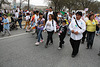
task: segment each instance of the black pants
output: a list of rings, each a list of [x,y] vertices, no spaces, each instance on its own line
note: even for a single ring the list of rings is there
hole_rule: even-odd
[[[48,37],[47,35],[47,40],[46,45],[50,44],[49,43],[50,40],[52,44],[53,42],[53,37],[52,39],[54,31],[48,32],[50,31],[47,31]]]
[[[70,42],[73,50],[72,53],[72,55],[77,55],[79,51],[80,41],[82,40],[74,40],[71,38],[70,37]]]
[[[59,38],[60,40],[59,47],[62,48],[62,44],[66,43],[64,41],[65,35],[60,35]]]
[[[37,35],[38,38],[38,30],[36,25],[35,28],[36,26],[35,32]]]
[[[86,38],[87,31],[86,30],[83,34],[82,42],[84,43],[84,42]]]
[[[87,46],[88,48],[93,46],[94,36],[95,38],[95,32],[87,32]]]

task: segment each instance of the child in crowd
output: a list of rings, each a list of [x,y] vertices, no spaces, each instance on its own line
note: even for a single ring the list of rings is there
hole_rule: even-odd
[[[30,14],[28,13],[27,12],[26,16],[25,20],[26,18],[26,23],[24,28],[25,30],[28,24],[29,27],[30,23]]]
[[[6,33],[7,31],[9,35],[8,36],[12,35],[11,34],[9,30],[9,21],[6,14],[4,14],[3,24],[4,26],[4,28],[3,37]]]
[[[40,12],[39,17],[37,24],[37,29],[38,37],[38,41],[35,43],[37,47],[40,43],[41,41],[41,44],[44,40],[43,39],[42,32],[45,25],[45,19],[43,18],[43,14],[41,13]],[[41,37],[42,40],[40,40]]]
[[[58,50],[59,48],[59,50],[62,49],[62,45],[66,42],[64,42],[64,38],[66,37],[67,29],[66,21],[64,20],[62,23],[62,24],[59,29],[59,33],[58,33],[60,41],[59,46]]]

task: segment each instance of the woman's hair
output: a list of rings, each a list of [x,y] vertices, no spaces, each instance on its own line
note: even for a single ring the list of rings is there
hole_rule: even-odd
[[[39,15],[43,15],[43,13],[39,13]]]
[[[53,17],[51,18],[54,19],[54,15],[50,14],[49,16]]]
[[[90,14],[89,16],[89,20],[91,20],[91,16],[94,16],[94,14]]]

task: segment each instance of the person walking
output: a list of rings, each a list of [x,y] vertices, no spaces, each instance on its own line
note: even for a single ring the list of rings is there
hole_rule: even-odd
[[[11,34],[9,30],[9,21],[6,14],[4,14],[3,24],[4,26],[3,37],[6,33],[7,31],[9,35],[7,36],[11,36]]]
[[[1,15],[0,17],[0,33],[3,33],[3,24],[2,20],[3,20]]]
[[[36,11],[35,17],[34,21],[35,19],[35,21],[36,33],[37,34],[36,39],[38,39],[38,33],[37,28],[37,24],[39,17],[39,11]]]
[[[46,24],[44,28],[45,31],[46,29],[48,36],[47,37],[47,41],[45,47],[46,49],[48,46],[48,44],[51,44],[49,45],[53,44],[53,40],[52,36],[53,38],[53,33],[56,32],[56,23],[54,19],[53,21],[53,15],[51,13],[49,16],[49,19],[46,23]],[[49,42],[50,42],[51,43],[49,43]]]
[[[26,18],[26,23],[24,28],[25,30],[28,24],[29,27],[30,23],[30,17],[29,13],[26,13],[26,17],[25,20]]]
[[[22,29],[22,15],[20,11],[19,13],[18,22],[21,29]]]
[[[40,12],[39,17],[37,24],[37,28],[38,36],[38,41],[35,43],[37,47],[40,43],[41,41],[41,44],[44,40],[43,39],[42,32],[45,25],[45,19],[43,18],[43,14],[41,13]],[[42,40],[40,40],[41,37]]]
[[[82,12],[77,12],[76,15],[76,19],[73,19],[70,24],[69,27],[69,28],[71,31],[70,41],[73,51],[72,52],[72,56],[73,58],[78,54],[79,50],[80,43],[83,36],[84,35],[82,35],[85,30],[86,30],[86,26],[85,22],[81,19],[82,15]]]
[[[94,19],[94,14],[90,14],[92,15],[89,15],[89,19],[86,23],[87,27],[87,49],[92,49],[94,39],[96,30],[96,26],[98,26],[98,24],[97,20]]]
[[[65,42],[64,41],[65,36],[66,38],[67,28],[66,21],[64,21],[66,20],[62,21],[62,24],[59,29],[59,34],[58,32],[60,43],[59,41],[59,46],[58,50],[62,49],[62,47]]]

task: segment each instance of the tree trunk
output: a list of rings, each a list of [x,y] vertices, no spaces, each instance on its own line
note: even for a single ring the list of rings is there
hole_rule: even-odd
[[[0,9],[2,9],[2,4],[0,2]]]
[[[28,11],[30,7],[30,0],[28,0]]]
[[[22,2],[21,4],[22,0],[20,0],[20,8],[21,10],[21,6]]]

